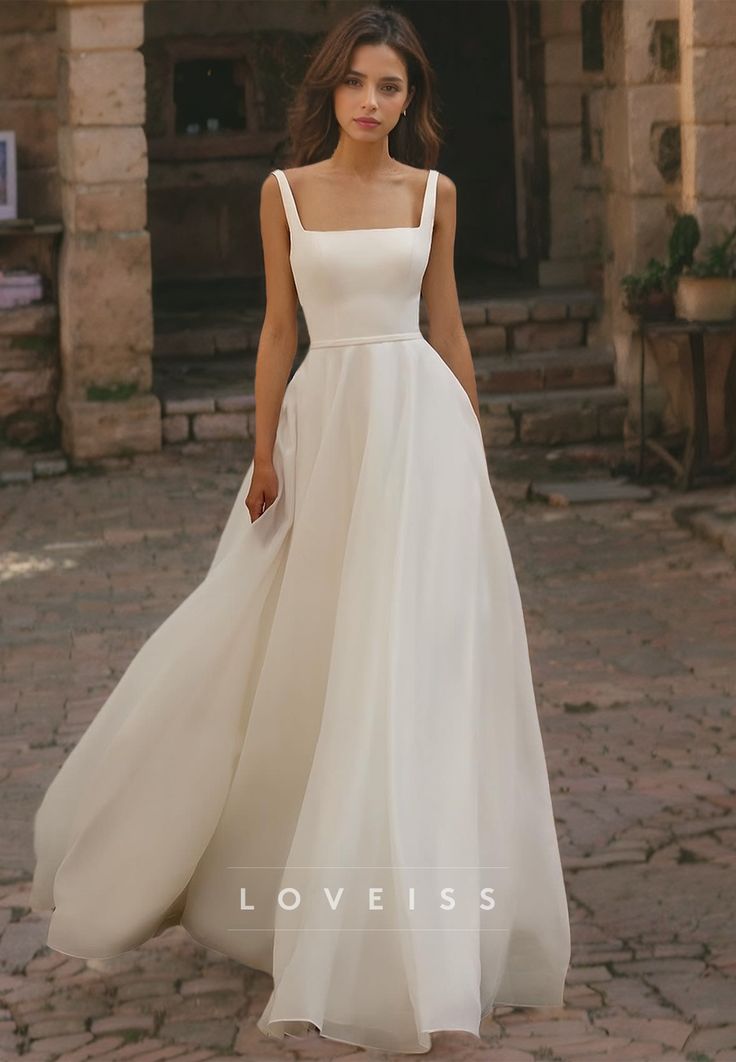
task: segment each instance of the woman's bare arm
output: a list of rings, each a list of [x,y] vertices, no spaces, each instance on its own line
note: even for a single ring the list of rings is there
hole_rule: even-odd
[[[450,178],[439,173],[436,190],[435,223],[430,256],[422,284],[422,294],[426,302],[429,320],[428,340],[450,367],[468,394],[476,415],[480,416],[474,367],[470,348],[462,321],[454,270],[454,249],[456,226],[456,186]]]
[[[273,174],[269,174],[261,184],[260,207],[260,226],[265,275],[266,307],[257,350],[255,380],[256,435],[254,457],[256,465],[264,463],[270,466],[282,400],[296,352],[298,334],[296,313],[298,300],[289,258],[290,236],[277,179]]]

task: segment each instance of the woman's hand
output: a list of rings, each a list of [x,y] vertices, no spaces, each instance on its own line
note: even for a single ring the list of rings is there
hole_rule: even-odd
[[[245,505],[249,512],[252,524],[272,504],[278,493],[279,485],[277,475],[273,463],[255,464],[250,488],[245,499]]]

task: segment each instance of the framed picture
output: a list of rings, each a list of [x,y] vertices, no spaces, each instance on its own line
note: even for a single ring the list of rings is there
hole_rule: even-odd
[[[0,219],[17,219],[17,187],[16,164],[16,148],[15,131],[0,130]]]

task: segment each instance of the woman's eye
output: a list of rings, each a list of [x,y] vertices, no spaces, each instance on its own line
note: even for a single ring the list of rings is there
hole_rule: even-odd
[[[350,85],[354,84],[358,85],[360,83],[354,78],[348,78],[344,83]],[[389,84],[382,87],[387,88],[394,92],[398,92],[398,86]]]

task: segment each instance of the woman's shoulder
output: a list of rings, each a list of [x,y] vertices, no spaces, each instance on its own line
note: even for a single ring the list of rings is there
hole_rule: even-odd
[[[297,183],[304,179],[308,179],[308,175],[317,174],[324,168],[322,162],[317,162],[280,170],[292,184],[292,179]]]
[[[437,187],[438,195],[455,188],[454,182],[444,173],[435,167],[430,167],[427,169],[419,167],[407,166],[407,171],[412,171],[417,182],[422,185],[428,180],[432,172],[437,172]]]
[[[456,194],[456,185],[449,176],[433,167],[425,168],[403,163],[403,177],[409,183],[415,183],[420,193],[426,188],[426,183],[434,170],[437,174],[437,198],[438,202],[454,201]],[[318,176],[325,168],[323,160],[318,162],[292,167],[285,169],[281,169],[292,191],[298,191],[304,182],[308,185],[311,179]]]

